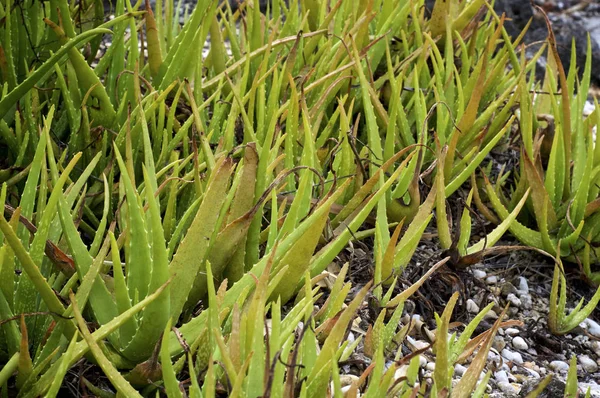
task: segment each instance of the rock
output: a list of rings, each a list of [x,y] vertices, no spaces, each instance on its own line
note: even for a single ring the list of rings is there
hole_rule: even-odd
[[[358,376],[353,375],[349,374],[344,374],[346,375],[340,375],[340,382],[341,386],[348,386],[352,384],[353,382],[357,382],[360,380]]]
[[[409,365],[402,365],[395,371],[394,376],[395,380],[398,380],[402,378],[405,378],[409,367]]]
[[[539,373],[532,369],[526,368],[525,369],[529,374],[530,376],[535,378],[538,379],[541,377]]]
[[[512,345],[515,349],[520,350],[526,350],[528,349],[528,345],[522,337],[518,336],[515,336],[512,341]]]
[[[534,10],[531,3],[520,0],[497,0],[494,4],[494,8],[500,16],[502,12],[506,13],[505,28],[511,37],[516,39],[531,18],[531,24],[523,40],[530,45],[527,52],[529,57],[537,51],[548,36],[547,26],[541,12]],[[559,56],[567,74],[570,67],[571,49],[571,43],[574,38],[576,45],[576,60],[580,77],[583,72],[587,50],[587,33],[586,26],[592,25],[589,21],[580,23],[568,14],[558,13],[550,16]],[[595,39],[591,41],[592,65],[591,78],[593,83],[597,85],[600,80],[600,48]],[[542,66],[543,62],[538,62],[537,75],[542,79],[545,71]]]
[[[549,398],[564,397],[565,383],[557,378],[553,377],[548,385],[538,396],[538,398]],[[535,379],[531,379],[524,382],[521,389],[519,393],[519,397],[525,397],[536,388],[540,381]]]
[[[508,396],[513,396],[517,393],[519,392],[519,388],[512,384],[508,382],[499,382],[497,385],[500,390]]]
[[[475,269],[474,271],[473,269],[473,276],[478,279],[482,279],[486,278],[487,274],[485,271],[479,269]]]
[[[584,370],[589,373],[596,373],[598,370],[598,364],[592,359],[587,355],[582,355],[578,357],[580,363],[583,369]]]
[[[456,364],[454,368],[454,374],[457,376],[462,377],[465,373],[467,370],[468,369],[464,366],[459,364]]]
[[[594,352],[596,355],[596,356],[600,357],[600,341],[592,341],[591,343],[591,347]]]
[[[466,308],[469,313],[477,314],[480,310],[479,306],[471,299],[468,299],[466,303]]]
[[[513,294],[513,295],[518,292],[517,288],[511,283],[510,282],[506,282],[502,284],[502,294],[503,296],[507,296],[511,294]]]
[[[515,294],[511,293],[507,295],[507,301],[513,306],[519,308],[517,307],[521,307],[522,303],[522,302]]]
[[[600,324],[589,318],[588,318],[584,320],[580,326],[581,326],[586,329],[587,329],[588,333],[596,337],[600,338]]]
[[[498,282],[498,277],[496,275],[492,275],[488,277],[487,277],[485,281],[486,283],[491,285],[499,283]]]
[[[518,335],[521,332],[518,329],[514,328],[508,328],[505,330],[505,334],[511,337]]]
[[[517,278],[518,284],[517,288],[519,293],[522,294],[528,294],[529,292],[529,288],[528,283],[526,278],[520,276],[520,277]]]
[[[501,382],[505,382],[508,383],[509,381],[508,376],[506,371],[501,370],[496,372],[495,371],[494,376],[495,380],[499,383]]]
[[[427,358],[422,355],[420,355],[419,358],[419,364],[420,368],[424,368],[427,364],[428,363]]]
[[[498,319],[498,315],[494,311],[490,309],[484,316],[484,319],[490,321],[494,321],[494,320]]]
[[[407,340],[409,344],[410,344],[417,350],[425,349],[425,348],[429,347],[429,344],[426,342],[418,340],[416,340],[409,336],[407,336]]]
[[[564,372],[566,373],[569,369],[569,365],[566,361],[554,360],[556,361],[552,361],[549,365],[550,368],[557,372]]]
[[[492,346],[492,347],[498,351],[502,351],[505,347],[506,345],[506,341],[500,336],[495,336]]]
[[[530,294],[522,294],[520,297],[521,305],[522,303],[521,307],[527,310],[531,310],[533,307],[533,300]]]
[[[591,383],[579,383],[579,390],[585,394],[588,390],[589,388],[590,393],[590,397],[595,398],[600,398],[600,385]]]
[[[426,370],[430,371],[434,371],[435,369],[435,363],[433,362],[428,362],[426,366],[425,367]]]
[[[502,350],[501,354],[504,359],[510,362],[513,362],[519,365],[522,365],[524,361],[520,353],[511,351],[510,350],[506,348]]]

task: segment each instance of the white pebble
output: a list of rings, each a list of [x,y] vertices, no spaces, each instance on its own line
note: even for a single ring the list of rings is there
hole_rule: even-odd
[[[522,308],[529,310],[533,308],[533,300],[530,294],[523,294],[520,296],[520,300],[522,304]]]
[[[538,379],[540,378],[540,374],[534,370],[533,369],[525,368],[526,371],[534,378]]]
[[[526,278],[522,277],[518,277],[518,289],[519,293],[524,294],[528,294],[529,292],[529,288],[528,283]]]
[[[511,351],[505,348],[502,352],[502,357],[509,361],[513,362],[520,365],[524,362],[522,357],[520,353]]]
[[[498,277],[496,275],[492,275],[492,276],[487,277],[485,281],[487,282],[485,283],[492,285],[492,284],[496,284],[498,281]]]
[[[478,305],[471,299],[468,299],[466,303],[466,308],[469,313],[479,313],[480,309]]]
[[[528,345],[522,337],[518,336],[517,336],[513,338],[512,343],[513,347],[518,350],[526,350],[528,349]]]
[[[507,383],[509,382],[507,372],[502,370],[495,372],[494,375],[495,380],[499,383],[501,382],[505,382]]]
[[[473,276],[478,279],[482,279],[486,278],[487,274],[485,271],[479,269],[475,269],[474,271],[473,269]]]
[[[592,335],[600,338],[600,326],[598,323],[591,319],[587,318],[583,322],[584,325],[580,325],[583,327]]]
[[[590,397],[592,398],[596,398],[600,397],[600,385],[591,382],[589,383],[579,383],[579,387],[581,391],[585,392],[590,391]]]
[[[430,362],[425,366],[426,370],[430,371],[434,371],[435,369],[435,364],[434,362]]]
[[[505,334],[512,337],[517,335],[521,332],[518,329],[514,328],[508,328],[505,330]]]
[[[467,370],[468,369],[464,366],[459,364],[456,364],[454,368],[455,375],[458,376],[463,376]]]
[[[512,395],[518,392],[518,389],[510,383],[508,382],[500,382],[497,384],[499,389],[504,393],[508,395]]]
[[[552,361],[549,366],[550,368],[557,372],[567,372],[569,368],[569,364],[563,361],[555,360],[556,361]]]
[[[592,359],[589,356],[585,355],[581,355],[583,356],[579,356],[579,362],[584,370],[589,373],[594,373],[598,371],[598,364]]]
[[[419,358],[420,368],[424,368],[427,364],[428,362],[426,358],[422,355],[420,355]]]
[[[491,309],[484,315],[484,319],[489,320],[494,320],[498,319],[498,315],[492,310]]]
[[[402,365],[395,371],[394,376],[395,380],[397,380],[406,377],[407,372],[409,367],[409,365]]]
[[[507,300],[512,306],[517,307],[521,307],[522,303],[521,301],[515,294],[511,293],[507,295]]]
[[[600,341],[592,341],[591,343],[591,347],[592,349],[599,358],[600,356]]]
[[[425,349],[425,348],[429,347],[429,344],[423,341],[416,340],[409,336],[407,336],[407,341],[417,350]]]

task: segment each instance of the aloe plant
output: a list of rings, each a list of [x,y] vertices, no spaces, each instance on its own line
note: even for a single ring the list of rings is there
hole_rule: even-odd
[[[161,0],[139,12],[142,1],[116,0],[114,19],[101,24],[101,2],[5,1],[0,6],[0,83],[0,153],[8,160],[0,162],[0,197],[4,210],[0,219],[0,389],[15,388],[22,397],[57,396],[69,369],[84,357],[95,362],[120,396],[151,396],[162,390],[169,396],[214,396],[223,385],[231,396],[317,396],[323,391],[342,395],[339,364],[357,350],[362,340],[348,341],[345,336],[369,293],[375,296],[383,309],[364,338],[365,351],[374,361],[346,393],[367,396],[426,394],[482,395],[486,384],[475,386],[500,320],[488,331],[471,339],[485,309],[457,337],[445,340],[456,298],[452,298],[438,321],[433,349],[438,365],[431,385],[418,383],[419,351],[404,357],[394,347],[402,343],[409,329],[397,327],[404,303],[448,258],[431,267],[417,283],[398,294],[397,285],[434,216],[441,248],[466,258],[486,250],[509,231],[528,244],[577,259],[593,281],[591,266],[596,236],[597,148],[586,134],[600,121],[597,111],[584,121],[573,121],[569,134],[560,123],[583,109],[582,97],[530,101],[533,84],[528,79],[541,52],[527,62],[519,48],[522,36],[511,42],[500,18],[483,2],[436,2],[431,19],[425,19],[422,1],[373,0],[359,3],[273,0],[264,14],[256,2],[243,2],[235,12],[226,1],[201,0],[193,10],[183,10],[180,2]],[[488,197],[502,221],[484,240],[471,242],[471,214],[465,209],[453,238],[447,205],[471,181],[468,201],[492,216],[473,180],[496,147],[503,144],[518,123],[523,139],[523,168],[515,195],[509,200],[488,185]],[[325,271],[351,241],[373,235],[374,281],[354,288],[348,280],[349,266],[343,266],[321,308],[321,282],[331,276]],[[552,114],[559,124],[542,184],[534,113]],[[561,294],[552,325],[562,332],[591,307],[563,318],[565,292]],[[472,371],[451,390],[453,365],[470,359]],[[558,74],[563,93],[574,93],[575,77]],[[110,34],[112,43],[102,56],[96,56],[102,36]],[[533,214],[541,232],[534,233],[522,225]],[[589,67],[576,92],[588,91]],[[197,51],[208,39],[212,45],[206,57]],[[83,383],[96,394],[105,393],[84,378]],[[406,379],[396,380],[396,371],[406,365]],[[547,86],[558,73],[549,68]],[[578,159],[571,173],[568,159]],[[571,155],[564,145],[573,139]]]

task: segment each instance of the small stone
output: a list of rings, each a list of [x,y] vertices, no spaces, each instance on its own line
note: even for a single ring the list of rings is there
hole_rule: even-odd
[[[523,364],[523,359],[520,353],[511,351],[505,348],[506,349],[503,349],[501,353],[503,358],[510,362],[513,362],[519,365]]]
[[[510,295],[508,294],[513,294],[513,295],[518,292],[517,288],[511,283],[510,282],[506,282],[502,284],[502,295],[505,296]]]
[[[410,344],[417,350],[425,349],[429,347],[429,344],[423,341],[417,340],[414,339],[409,336],[407,336],[407,340],[409,344]]]
[[[585,355],[581,355],[583,356],[579,356],[579,362],[584,370],[589,373],[596,373],[598,370],[598,364],[592,359],[589,356]]]
[[[535,348],[531,347],[528,350],[527,348],[527,353],[533,356],[537,356],[538,354],[537,350]]]
[[[528,349],[528,345],[522,337],[518,336],[515,336],[512,341],[512,345],[515,349],[520,350],[526,350]]]
[[[508,328],[505,330],[505,334],[511,337],[518,335],[521,332],[518,329],[514,328]]]
[[[525,368],[525,369],[529,374],[531,376],[539,379],[541,377],[539,373],[532,369]]]
[[[466,303],[466,308],[469,313],[475,313],[473,314],[479,313],[480,309],[478,305],[471,299],[468,299]]]
[[[531,295],[527,294],[522,294],[520,297],[521,305],[522,303],[522,308],[529,310],[531,310],[533,307],[533,301]]]
[[[352,384],[353,382],[357,382],[360,380],[358,376],[353,375],[349,374],[344,374],[346,375],[340,375],[340,382],[341,386],[348,386]]]
[[[395,371],[394,376],[395,380],[402,379],[400,378],[405,378],[409,367],[409,365],[402,365]]]
[[[485,271],[479,269],[475,269],[474,271],[473,269],[473,276],[478,279],[482,279],[486,278],[487,274]]]
[[[592,383],[579,383],[579,387],[582,392],[587,393],[588,389],[589,389],[591,398],[596,398],[600,397],[600,385]]]
[[[433,362],[428,362],[426,366],[425,367],[426,370],[430,371],[434,371],[435,369],[435,363]]]
[[[528,283],[526,278],[522,277],[518,277],[517,280],[518,280],[518,284],[517,288],[520,294],[528,294],[529,292],[529,288]]]
[[[496,351],[501,351],[505,348],[506,344],[506,341],[500,336],[495,336],[494,340],[492,345],[494,349],[498,350]]]
[[[569,369],[569,364],[563,361],[555,360],[550,363],[549,367],[555,371],[558,372],[564,372],[566,373]]]
[[[484,319],[489,320],[494,320],[498,319],[498,315],[492,310],[491,309],[484,315]]]
[[[420,368],[424,368],[427,364],[428,363],[427,358],[425,358],[422,354],[421,356],[420,354],[419,359]]]
[[[501,382],[505,382],[507,383],[509,382],[507,372],[502,370],[495,372],[494,375],[495,380],[499,383]]]
[[[514,385],[508,382],[500,382],[497,384],[499,389],[504,393],[510,395],[514,395],[512,394],[518,393],[519,390],[513,386]]]
[[[600,357],[600,341],[592,341],[591,343],[591,347],[594,352],[596,355],[596,356]]]
[[[507,301],[513,306],[519,308],[517,307],[521,307],[522,303],[522,302],[515,294],[511,293],[507,295]]]
[[[600,339],[600,324],[591,319],[588,318],[583,321],[584,325],[580,325],[583,327],[592,335],[595,337],[599,337]]]
[[[454,368],[454,372],[456,376],[462,377],[465,373],[467,370],[468,369],[464,366],[459,364],[456,364]]]
[[[497,284],[498,280],[498,277],[496,275],[492,275],[488,277],[487,277],[485,281],[486,283],[490,285]]]

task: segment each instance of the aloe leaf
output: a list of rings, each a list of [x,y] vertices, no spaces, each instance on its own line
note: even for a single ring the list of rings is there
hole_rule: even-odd
[[[515,220],[509,224],[509,230],[523,243],[528,246],[537,247],[543,247],[541,233],[524,226],[516,220]],[[509,216],[509,212],[501,202],[489,181],[486,181],[486,191],[487,193],[493,208],[503,220]]]
[[[322,216],[313,222],[310,227],[298,241],[287,252],[275,268],[275,271],[280,270],[284,265],[289,267],[283,279],[277,286],[271,295],[271,300],[281,296],[281,301],[285,303],[290,299],[295,292],[295,287],[301,279],[301,277],[309,267],[310,261],[320,237],[328,217],[329,208],[340,196],[344,191],[339,189],[321,205],[328,211],[322,214]]]
[[[145,16],[146,20],[146,34],[148,47],[148,61],[151,73],[153,77],[158,75],[162,62],[162,53],[160,39],[156,19],[154,18],[154,14],[148,0],[146,0],[146,12]],[[159,15],[159,19],[162,19],[162,15]]]
[[[89,331],[86,322],[83,318],[77,305],[75,297],[72,292],[70,296],[72,302],[74,315],[78,325],[79,329],[98,364],[102,369],[104,373],[118,392],[128,397],[142,397],[125,379],[104,354],[97,342]]]
[[[45,396],[49,398],[53,398],[57,396],[62,385],[64,377],[69,369],[69,365],[70,359],[73,353],[78,338],[78,334],[74,334],[65,353],[61,357],[60,361],[60,365],[57,370],[56,375],[48,391]]]
[[[15,352],[11,357],[4,365],[0,371],[0,385],[4,386],[8,379],[12,376],[18,365],[20,354]]]
[[[41,273],[38,267],[34,262],[16,234],[13,229],[0,212],[0,229],[4,235],[6,240],[11,247],[31,281],[44,302],[48,308],[54,315],[56,322],[64,322],[67,327],[68,335],[71,337],[75,330],[75,325],[70,321],[63,320],[59,315],[63,313],[65,309],[46,280]]]
[[[14,320],[2,324],[2,330],[6,340],[6,346],[9,355],[19,353],[20,349],[20,342],[21,338],[19,330],[17,327],[16,320]],[[0,295],[0,316],[2,316],[2,319],[10,319],[14,317],[14,314],[10,307],[10,306],[5,297],[1,292]]]
[[[510,128],[516,116],[512,116],[505,125],[484,148],[480,150],[473,160],[469,164],[460,174],[452,179],[446,186],[445,193],[447,197],[456,191],[469,177],[481,163],[483,160],[497,144]]]
[[[325,374],[321,373],[321,369],[327,369],[327,364],[331,361],[337,360],[333,355],[337,349],[343,338],[348,325],[369,291],[371,287],[371,283],[367,283],[357,294],[352,301],[340,316],[322,347],[314,365],[310,371],[307,381],[308,387],[308,391],[311,396],[318,391],[324,391],[320,389],[325,387],[328,378],[324,378]]]
[[[157,299],[147,306],[143,313],[137,330],[132,340],[121,353],[126,357],[136,361],[148,358],[159,339],[161,331],[171,317],[169,295],[169,289],[167,285],[165,294]],[[148,236],[152,243],[152,267],[150,273],[149,291],[152,292],[161,287],[169,279],[169,272],[166,248],[158,204],[151,189],[146,189],[147,202],[149,206],[149,223],[152,227],[150,236]],[[144,167],[145,186],[149,187],[150,183],[147,171]]]
[[[175,398],[183,396],[179,387],[179,383],[176,377],[171,361],[169,353],[169,341],[168,337],[171,327],[171,321],[169,320],[166,325],[163,334],[160,356],[161,360],[163,379],[168,396]]]
[[[142,310],[150,303],[161,295],[168,284],[168,282],[155,292],[151,294],[131,308],[102,326],[90,335],[94,341],[100,341],[106,338],[123,325],[126,320]],[[58,363],[54,363],[52,366],[23,396],[23,398],[33,398],[44,394],[51,384],[58,369]],[[69,366],[72,366],[88,352],[89,348],[87,340],[77,343],[70,360]]]
[[[500,239],[509,228],[512,223],[516,220],[516,218],[520,212],[529,196],[530,189],[528,189],[525,194],[517,205],[509,215],[503,219],[502,223],[499,225],[483,239],[482,239],[477,243],[473,245],[466,250],[466,254],[472,254],[483,250],[487,247],[490,247],[500,240]]]
[[[115,146],[115,153],[121,172],[121,181],[124,187],[126,198],[128,222],[128,243],[127,274],[126,276],[129,295],[133,299],[135,304],[136,296],[140,299],[147,295],[149,287],[151,274],[148,270],[148,266],[152,263],[151,248],[149,243],[147,230],[143,212],[140,204],[141,200],[133,187],[130,175],[117,148]],[[151,186],[147,186],[146,190],[152,190]]]
[[[61,61],[66,54],[71,50],[81,45],[94,36],[100,34],[112,33],[110,30],[102,28],[96,28],[83,33],[70,40],[62,46],[60,50],[53,55],[46,61],[35,71],[28,76],[29,77],[12,90],[0,100],[0,119],[3,119],[13,106],[42,79],[49,73],[57,62]]]
[[[178,316],[181,312],[185,303],[190,295],[194,281],[193,275],[197,275],[197,291],[193,292],[193,298],[202,297],[206,291],[207,280],[205,275],[203,275],[204,259],[209,247],[211,237],[215,228],[220,209],[218,205],[222,203],[226,195],[226,190],[233,167],[232,159],[226,158],[218,168],[216,168],[209,184],[203,200],[194,219],[169,266],[169,272],[174,281],[171,290],[171,315]]]
[[[66,203],[65,199],[61,196],[58,208],[64,235],[70,249],[80,280],[83,280],[92,265],[93,261],[74,224]],[[94,315],[100,324],[105,324],[117,316],[117,308],[110,293],[101,278],[97,277],[94,282],[90,296],[90,303],[94,311]]]
[[[476,386],[480,374],[486,364],[488,353],[491,348],[496,334],[506,313],[506,308],[496,321],[468,369],[468,370],[458,383],[452,390],[452,397],[464,398],[469,397]]]

